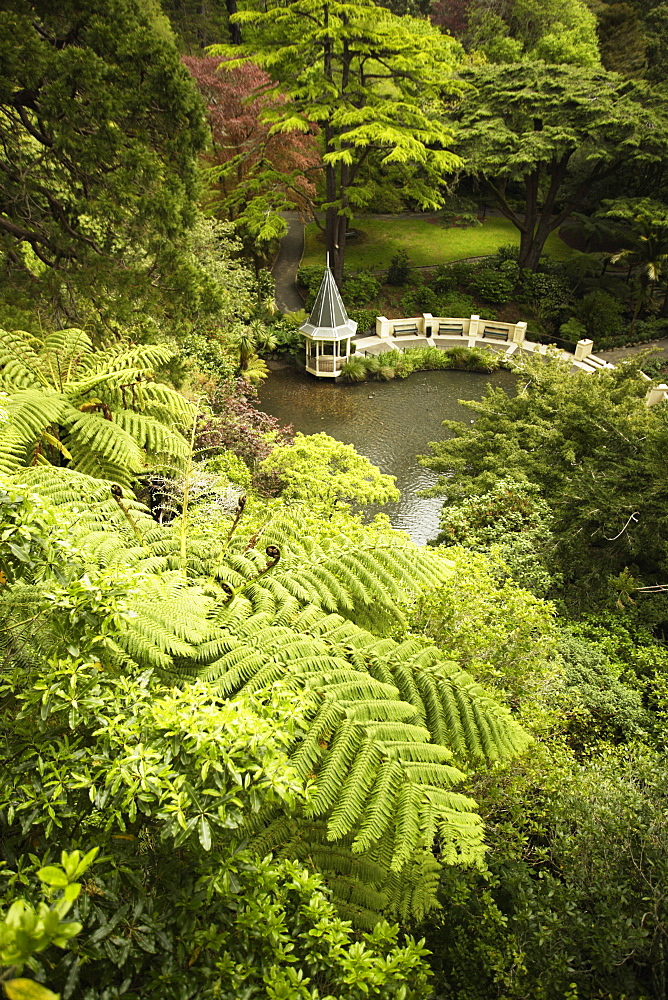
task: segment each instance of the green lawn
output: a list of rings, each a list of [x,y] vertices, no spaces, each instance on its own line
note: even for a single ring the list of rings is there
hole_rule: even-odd
[[[501,244],[519,244],[519,231],[505,218],[491,217],[481,226],[466,229],[446,228],[440,224],[423,219],[400,218],[392,219],[369,216],[360,218],[355,226],[360,236],[349,241],[346,250],[346,268],[352,270],[368,267],[375,270],[387,267],[398,249],[407,249],[412,266],[435,265],[468,257],[491,255]],[[324,260],[324,243],[315,224],[306,226],[305,250],[302,263],[306,265],[322,264]],[[575,253],[554,233],[547,239],[546,253],[556,260],[562,260]]]

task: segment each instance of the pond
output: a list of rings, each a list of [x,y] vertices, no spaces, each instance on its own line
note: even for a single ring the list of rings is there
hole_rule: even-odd
[[[473,414],[457,401],[480,399],[488,382],[512,391],[516,376],[504,371],[489,374],[454,371],[416,372],[405,379],[349,385],[337,384],[325,379],[317,379],[291,367],[275,367],[259,391],[261,409],[306,434],[324,432],[339,440],[352,445],[383,472],[396,476],[401,497],[398,502],[366,509],[372,514],[379,510],[386,513],[394,527],[406,531],[419,545],[436,536],[442,501],[438,498],[423,498],[416,494],[436,483],[436,474],[418,464],[415,455],[429,452],[428,443],[448,436],[441,424],[444,419],[471,421]]]

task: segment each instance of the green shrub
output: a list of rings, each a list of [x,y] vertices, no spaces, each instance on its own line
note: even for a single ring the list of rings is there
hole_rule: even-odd
[[[306,318],[306,313],[303,309],[296,313],[288,314],[272,324],[269,329],[273,335],[275,342],[274,350],[278,353],[297,353],[303,349],[304,340],[299,331],[299,327]]]
[[[519,260],[519,246],[515,244],[506,244],[499,247],[494,254],[494,260],[501,264],[509,262],[514,262],[516,265]]]
[[[635,326],[632,339],[634,343],[643,343],[668,336],[668,319],[655,318],[642,321],[638,321]]]
[[[459,228],[467,228],[476,227],[482,225],[481,221],[472,213],[465,212],[463,213],[448,215],[444,215],[444,220],[448,226]]]
[[[342,295],[346,306],[357,307],[363,307],[371,301],[377,298],[381,288],[380,282],[368,271],[361,271],[356,274],[344,277]]]
[[[501,366],[502,362],[502,356],[495,352],[484,348],[475,347],[468,350],[468,357],[464,362],[466,370],[489,372],[497,371]],[[462,351],[462,348],[453,348],[452,350]]]
[[[496,304],[506,304],[512,296],[515,282],[512,278],[507,276],[499,269],[494,269],[490,267],[486,267],[476,270],[468,286],[485,302]]]
[[[409,256],[406,250],[400,249],[392,258],[387,272],[386,279],[387,284],[395,286],[402,286],[406,284],[410,275],[410,271]]]
[[[404,354],[413,371],[424,370],[439,370],[453,367],[447,353],[437,348],[428,346],[416,348],[407,349]]]
[[[347,310],[349,318],[358,324],[357,333],[362,334],[370,331],[375,332],[376,311],[369,309],[352,308]]]
[[[297,271],[296,280],[297,284],[310,292],[315,291],[316,293],[323,279],[325,268],[319,265],[300,266]]]
[[[574,304],[572,311],[575,319],[582,323],[586,331],[586,336],[596,341],[618,337],[623,331],[623,322],[622,315],[625,308],[620,301],[608,293],[600,289],[589,293]]]
[[[431,280],[431,287],[439,294],[447,293],[455,289],[458,284],[457,271],[452,265],[439,265],[436,269]]]
[[[367,371],[372,378],[383,381],[387,381],[395,378],[395,366],[392,358],[388,355],[393,354],[397,354],[400,352],[387,352],[377,356],[373,356],[366,359],[366,365]]]
[[[466,318],[477,312],[477,308],[472,297],[466,294],[458,292],[453,292],[439,298],[437,305],[437,309],[433,311],[433,315],[456,318],[459,317]],[[485,314],[486,318],[491,319],[495,318],[494,312],[490,310],[486,310]]]
[[[569,342],[574,343],[583,338],[588,334],[583,323],[573,317],[566,322],[561,324],[560,331],[562,338]]]
[[[410,290],[402,297],[401,306],[404,316],[414,316],[419,315],[425,312],[430,312],[437,315],[439,299],[437,294],[431,286],[427,285],[421,285]]]
[[[563,274],[549,274],[541,272],[535,272],[523,271],[520,288],[517,295],[518,301],[526,303],[532,307],[538,317],[543,320],[560,322],[567,318],[567,313],[573,311],[572,303],[573,297],[569,284]]]
[[[475,265],[465,261],[456,261],[450,264],[441,265],[437,268],[431,283],[432,287],[439,293],[446,293],[456,289],[460,286],[467,287],[475,271]]]

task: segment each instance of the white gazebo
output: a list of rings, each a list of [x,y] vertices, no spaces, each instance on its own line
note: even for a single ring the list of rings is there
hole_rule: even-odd
[[[306,370],[316,376],[334,378],[339,375],[342,367],[351,355],[351,339],[356,333],[357,323],[349,319],[338,289],[329,266],[329,254],[324,276],[312,310],[309,319],[302,324],[300,331],[305,338],[306,358]]]

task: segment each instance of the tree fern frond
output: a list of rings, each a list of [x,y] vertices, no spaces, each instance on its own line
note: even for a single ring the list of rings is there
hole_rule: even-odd
[[[401,872],[405,864],[410,858],[421,839],[420,816],[419,808],[422,798],[422,790],[419,785],[409,782],[404,782],[397,797],[394,824],[394,844],[393,855],[390,865],[390,871]]]
[[[395,813],[395,804],[403,783],[403,770],[399,762],[389,759],[382,762],[376,774],[375,780],[365,805],[358,831],[352,845],[352,852],[361,853],[369,849],[382,838],[383,834],[393,825]]]
[[[352,832],[360,816],[363,812],[367,797],[374,783],[383,755],[383,747],[373,739],[367,738],[358,749],[353,762],[340,788],[328,825],[328,835],[330,839],[337,840]]]
[[[154,454],[162,454],[170,456],[178,461],[183,461],[189,453],[189,446],[184,437],[161,422],[152,417],[129,410],[119,410],[114,413],[114,422],[119,426],[143,449]]]
[[[47,379],[43,370],[38,351],[41,344],[35,337],[24,331],[20,331],[16,334],[5,330],[0,330],[0,389],[8,393],[28,388],[47,385]]]
[[[0,425],[0,473],[11,475],[18,470],[25,464],[27,459],[25,442],[12,426]]]
[[[94,414],[82,414],[75,411],[69,416],[65,425],[68,431],[66,440],[70,450],[85,448],[99,456],[98,461],[103,465],[127,467],[131,472],[140,470],[143,463],[143,455],[140,445],[119,424]]]
[[[58,423],[62,413],[68,406],[66,398],[56,391],[39,388],[20,389],[11,395],[6,403],[9,416],[9,424],[5,427],[14,431],[26,450],[35,442],[41,438],[43,432],[48,426]]]

